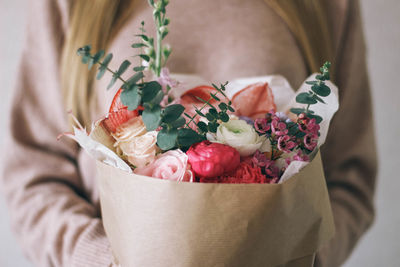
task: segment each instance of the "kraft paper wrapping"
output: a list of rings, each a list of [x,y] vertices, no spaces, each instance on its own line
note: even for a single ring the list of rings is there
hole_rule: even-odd
[[[197,267],[245,267],[278,266],[292,267],[313,266],[315,252],[331,238],[334,232],[334,225],[320,154],[318,153],[311,163],[288,180],[280,184],[215,184],[176,182],[132,174],[97,161],[99,186],[103,223],[116,260],[124,267]]]

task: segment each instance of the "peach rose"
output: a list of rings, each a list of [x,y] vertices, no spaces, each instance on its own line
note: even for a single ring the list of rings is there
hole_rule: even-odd
[[[136,167],[142,167],[154,161],[156,154],[159,150],[156,144],[157,140],[157,132],[147,132],[146,128],[143,122],[141,117],[134,117],[125,123],[121,125],[117,128],[116,132],[112,134],[116,141],[114,145],[116,147],[117,153],[123,158]]]
[[[143,167],[149,164],[155,160],[156,155],[159,150],[156,144],[157,140],[157,136],[158,132],[154,131],[145,133],[144,135],[137,136],[131,139],[130,142],[123,142],[119,144],[119,148],[120,148],[122,152],[124,157],[126,157],[129,162],[137,168],[139,167]]]

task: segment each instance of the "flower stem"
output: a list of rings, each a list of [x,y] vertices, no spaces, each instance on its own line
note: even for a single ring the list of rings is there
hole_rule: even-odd
[[[157,39],[156,58],[156,63],[155,61],[156,66],[155,67],[156,73],[155,73],[157,77],[160,77],[161,70],[161,66],[162,48],[162,34],[160,29],[161,27],[161,18],[160,13],[154,17],[157,27]]]

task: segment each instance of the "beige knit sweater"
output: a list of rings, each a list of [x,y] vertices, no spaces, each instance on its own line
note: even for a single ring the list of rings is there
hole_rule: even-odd
[[[10,118],[11,124],[6,130],[8,135],[1,179],[1,187],[8,204],[13,229],[26,256],[38,266],[108,266],[112,261],[110,249],[101,221],[93,161],[70,140],[56,141],[56,135],[69,129],[61,95],[59,75],[60,63],[60,53],[68,26],[67,0],[35,0],[30,2],[29,10],[30,16],[24,50],[19,69]],[[360,236],[367,230],[373,219],[373,198],[376,168],[376,158],[369,87],[365,59],[365,51],[358,6],[354,0],[334,0],[330,18],[334,23],[334,33],[337,58],[337,82],[340,92],[340,109],[333,121],[328,139],[321,150],[336,224],[336,236],[318,255],[316,266],[338,266],[348,257]],[[167,12],[172,19],[168,41],[174,49],[169,65],[171,72],[180,73],[195,73],[211,81],[222,82],[234,78],[260,75],[279,74],[286,76],[295,89],[307,76],[304,60],[293,36],[283,21],[261,0],[173,0]],[[138,1],[136,10],[128,24],[121,30],[109,49],[115,55],[114,68],[123,59],[133,54],[130,44],[141,20],[148,21],[147,25],[151,25],[151,12],[144,0]],[[107,77],[95,85],[100,108],[93,119],[105,113],[115,91],[106,92]]]

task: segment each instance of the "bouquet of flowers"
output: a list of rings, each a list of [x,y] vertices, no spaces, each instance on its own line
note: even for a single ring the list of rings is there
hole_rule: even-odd
[[[133,68],[134,74],[126,80],[123,75],[132,63],[125,60],[115,72],[107,67],[113,56],[102,51],[92,54],[90,45],[80,48],[78,53],[90,68],[98,64],[98,80],[109,70],[112,74],[109,89],[119,80],[123,83],[113,99],[108,115],[93,124],[90,134],[81,126],[68,135],[74,139],[91,155],[97,159],[101,206],[104,226],[116,260],[122,266],[313,266],[315,252],[332,236],[334,228],[319,150],[326,137],[330,120],[338,108],[337,89],[329,80],[329,63],[324,64],[320,74],[313,74],[295,94],[286,79],[280,76],[269,76],[240,79],[218,85],[210,85],[197,76],[170,74],[165,64],[172,50],[161,42],[168,33],[169,20],[166,16],[167,0],[151,1],[157,35],[155,39],[147,36],[143,22],[138,37],[141,41],[131,46],[141,51],[138,55],[142,60],[142,64]]]

